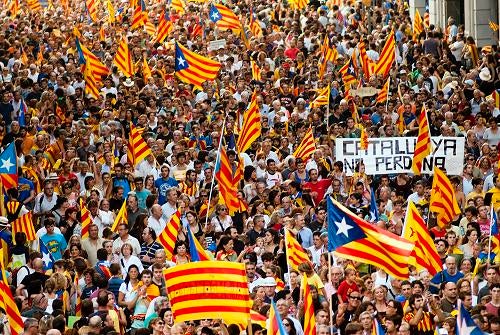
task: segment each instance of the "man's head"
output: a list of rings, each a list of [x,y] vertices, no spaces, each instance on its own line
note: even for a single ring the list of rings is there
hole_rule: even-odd
[[[457,287],[455,283],[453,282],[447,282],[444,286],[443,293],[445,298],[450,301],[456,301],[457,297]]]

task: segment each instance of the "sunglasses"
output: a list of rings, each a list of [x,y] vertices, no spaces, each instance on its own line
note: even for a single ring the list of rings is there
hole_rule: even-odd
[[[361,300],[363,299],[359,296],[350,296],[348,297],[354,300]]]

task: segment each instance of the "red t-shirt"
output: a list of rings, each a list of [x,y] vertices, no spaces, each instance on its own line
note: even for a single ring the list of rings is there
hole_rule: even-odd
[[[359,289],[355,282],[349,285],[346,280],[345,280],[340,283],[340,284],[337,290],[337,294],[340,295],[341,299],[345,304],[348,300],[348,296],[352,293],[350,292],[359,292]]]
[[[326,191],[331,184],[332,183],[332,179],[321,179],[323,180],[319,180],[316,182],[307,182],[303,184],[303,188],[306,189],[310,190],[310,192],[316,192],[317,196],[313,199],[316,205],[323,199]]]

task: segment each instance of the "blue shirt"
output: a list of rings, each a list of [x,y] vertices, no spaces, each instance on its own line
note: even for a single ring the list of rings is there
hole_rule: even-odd
[[[167,200],[166,195],[167,197],[167,192],[170,188],[178,186],[178,182],[173,178],[171,177],[167,177],[169,178],[158,178],[155,182],[155,186],[158,190],[158,204],[163,205]]]
[[[151,194],[151,191],[147,189],[144,188],[140,191],[135,191],[138,201],[138,207],[142,209],[146,209],[146,200],[147,196]]]
[[[34,183],[29,180],[23,177],[19,177],[18,182],[18,186],[19,196],[18,200],[22,203],[28,198],[29,198],[31,190],[34,190]]]
[[[45,245],[46,245],[48,250],[52,255],[55,261],[62,259],[62,254],[67,247],[67,243],[63,235],[55,233],[51,235],[46,234],[41,237],[41,239]]]
[[[113,180],[113,186],[115,187],[119,186],[123,187],[124,191],[124,195],[126,196],[131,190],[129,180],[124,177],[115,177]]]
[[[458,280],[464,277],[464,274],[458,271],[455,275],[450,275],[447,270],[443,270],[435,275],[431,280],[431,283],[439,285],[442,283],[450,282],[457,283]],[[439,289],[433,286],[430,286],[430,292],[433,294],[437,294],[439,293]]]

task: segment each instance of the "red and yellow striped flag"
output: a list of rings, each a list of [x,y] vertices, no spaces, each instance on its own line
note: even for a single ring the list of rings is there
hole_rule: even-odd
[[[123,74],[127,77],[133,76],[134,72],[134,65],[132,59],[132,55],[128,48],[128,44],[125,37],[123,38],[118,48],[113,62]]]
[[[233,175],[233,170],[226,152],[225,148],[221,147],[219,154],[219,159],[218,164],[216,164],[215,172],[215,176],[218,182],[218,184],[220,195],[227,207],[231,216],[240,209],[240,204],[237,197],[237,189],[235,179]]]
[[[113,5],[110,0],[106,0],[106,5],[108,16],[108,23],[111,24],[115,22],[116,21],[115,14],[115,10]]]
[[[328,35],[326,35],[322,46],[322,53],[324,57],[324,62],[325,62],[329,61],[335,63],[338,57],[338,52],[336,48],[334,48],[330,47],[330,43],[329,40]]]
[[[98,5],[97,0],[86,0],[86,5],[87,11],[90,17],[93,22],[98,22],[97,13],[98,8],[97,10]]]
[[[154,24],[150,21],[149,20],[145,22],[144,28],[146,32],[149,36],[154,36],[156,33],[156,28]]]
[[[126,199],[125,199],[117,215],[111,228],[112,231],[116,233],[118,231],[118,227],[121,223],[125,223],[128,224],[128,215],[126,205],[127,202]]]
[[[330,90],[330,85],[327,85],[326,87],[320,90],[319,91],[317,96],[310,104],[310,108],[315,108],[329,104]]]
[[[418,120],[419,130],[417,140],[414,151],[412,163],[412,170],[415,175],[420,175],[422,171],[423,161],[431,152],[431,139],[428,121],[427,118],[427,110],[423,106]]]
[[[424,23],[422,18],[418,10],[419,9],[415,9],[415,15],[413,25],[413,39],[414,41],[418,41],[420,35],[424,30]]]
[[[262,28],[259,22],[255,17],[253,11],[253,9],[250,9],[249,27],[251,32],[252,32],[252,35],[258,37],[262,36],[263,33]]]
[[[304,306],[304,335],[316,335],[316,330],[315,311],[310,287],[307,280],[307,275],[304,275],[302,281],[302,286],[304,297],[303,296]]]
[[[128,150],[127,157],[130,164],[134,167],[139,163],[145,159],[148,155],[152,155],[152,151],[144,140],[136,127],[131,123],[130,129]]]
[[[398,111],[398,113],[397,128],[400,135],[406,130],[406,126],[403,114],[404,110],[403,108],[399,108]]]
[[[109,69],[100,61],[98,57],[93,54],[87,47],[80,42],[79,37],[76,40],[76,48],[79,54],[79,59],[80,57],[79,63],[82,64],[90,65],[90,68],[92,72],[93,76],[96,81],[100,81],[102,76],[107,76],[109,73]],[[74,33],[76,37],[81,34],[75,26]]]
[[[376,99],[376,103],[384,103],[387,101],[388,97],[389,88],[390,82],[390,76],[382,88],[379,92]]]
[[[375,66],[374,72],[378,75],[382,75],[385,79],[389,73],[392,66],[395,60],[395,38],[394,31],[391,31],[382,50],[380,54],[379,60]]]
[[[493,93],[486,98],[488,100],[492,99],[496,108],[500,108],[500,89],[496,89],[496,90],[492,92]]]
[[[85,83],[85,94],[89,95],[95,98],[96,99],[98,99],[100,95],[100,91],[98,85],[92,65],[88,62],[84,67],[84,73],[83,75]]]
[[[11,223],[12,229],[12,236],[15,236],[16,233],[21,232],[25,233],[28,242],[29,241],[33,241],[37,239],[35,230],[32,219],[32,212],[28,212]]]
[[[39,1],[40,0],[27,0],[27,4],[30,10],[33,11],[41,11],[42,9],[42,7]]]
[[[289,5],[292,10],[301,10],[307,6],[309,2],[309,0],[288,0]]]
[[[172,259],[174,254],[174,250],[179,230],[181,227],[181,214],[178,209],[172,216],[162,232],[157,239],[160,244],[164,247],[166,255],[168,260]]]
[[[217,76],[221,67],[221,63],[218,62],[191,51],[179,43],[176,43],[175,52],[175,73],[178,78],[184,82],[194,85],[196,87],[201,87],[202,83],[208,80],[214,80]]]
[[[307,131],[304,137],[299,145],[294,152],[293,155],[296,158],[300,158],[305,162],[308,160],[313,153],[316,148],[316,146],[311,126]]]
[[[16,303],[13,296],[10,288],[8,284],[3,259],[0,262],[1,269],[0,290],[0,306],[4,311],[6,315],[11,335],[19,335],[23,333],[24,327],[24,323]],[[4,326],[7,327],[7,324]]]
[[[442,270],[442,263],[434,242],[429,233],[426,223],[420,215],[415,205],[412,201],[409,201],[403,231],[402,237],[415,244],[415,246],[409,258],[409,264],[414,265],[417,269],[417,271],[428,270],[431,275],[435,275]]]
[[[106,40],[105,31],[104,27],[102,24],[99,30],[99,40],[102,42]]]
[[[255,61],[253,60],[251,60],[251,64],[252,78],[257,81],[261,81],[261,71],[259,67]]]
[[[310,260],[307,254],[302,247],[298,241],[296,240],[288,229],[285,229],[285,240],[287,259],[288,263],[292,269],[298,271],[298,266],[303,263],[310,262]]]
[[[165,281],[168,288],[168,294],[175,322],[182,322],[203,319],[222,319],[226,324],[233,323],[246,325],[250,317],[251,301],[249,295],[245,266],[243,263],[220,261],[204,261],[178,265],[165,270]]]
[[[453,186],[445,173],[438,168],[434,166],[434,173],[429,209],[431,211],[437,213],[437,222],[440,227],[443,227],[450,222],[456,219],[456,218],[461,212],[454,191]]]
[[[130,28],[132,30],[134,30],[144,26],[147,20],[147,15],[146,8],[145,4],[143,0],[139,0],[135,1],[131,1],[134,2],[134,6],[130,6],[134,9],[134,13],[132,18],[132,22]]]
[[[177,13],[177,14],[181,16],[185,14],[185,11],[186,5],[184,1],[185,0],[172,0],[170,8],[175,10]]]
[[[82,227],[81,234],[82,239],[88,238],[89,236],[89,228],[91,224],[93,224],[90,212],[89,211],[85,206],[82,198],[80,198],[80,205],[81,223]]]
[[[169,13],[164,12],[160,17],[159,23],[157,29],[156,36],[154,41],[161,44],[166,39],[173,29],[173,25],[168,14]]]
[[[15,18],[19,13],[20,8],[19,1],[20,0],[11,0],[9,7],[9,11],[11,15],[11,18]]]
[[[361,66],[365,80],[369,80],[372,73],[373,67],[373,63],[372,65],[371,61],[367,55],[366,48],[364,40],[360,41],[358,46],[359,50],[359,54],[361,62]]]
[[[497,32],[499,29],[499,25],[490,20],[489,22],[489,26],[492,31]]]
[[[231,30],[234,34],[239,34],[241,29],[242,29],[240,20],[232,10],[225,6],[221,4],[212,4],[210,8],[210,20],[216,24],[219,29],[224,30]]]
[[[245,112],[243,116],[243,125],[237,141],[237,148],[239,153],[243,153],[251,147],[251,144],[257,140],[261,134],[261,117],[259,108],[256,101],[256,97],[254,95],[248,108]]]

